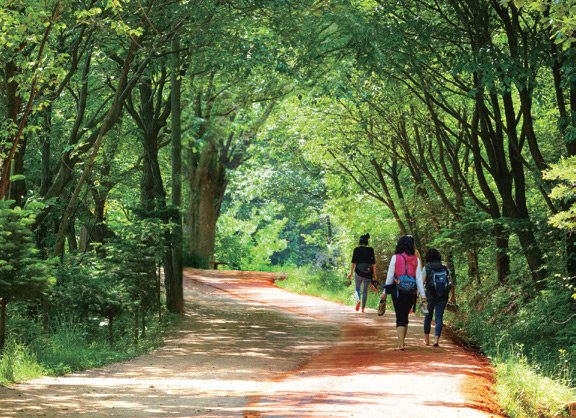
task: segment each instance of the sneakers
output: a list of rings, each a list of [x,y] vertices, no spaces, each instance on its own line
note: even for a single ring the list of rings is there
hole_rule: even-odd
[[[358,311],[359,311],[361,303],[361,301],[358,301],[356,305],[356,306],[355,310]]]
[[[386,303],[384,302],[380,302],[378,308],[378,316],[383,316],[386,310]]]

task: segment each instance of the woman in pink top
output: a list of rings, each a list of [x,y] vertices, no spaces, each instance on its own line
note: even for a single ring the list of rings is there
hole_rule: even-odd
[[[405,236],[398,241],[394,255],[391,260],[386,281],[386,290],[381,296],[379,312],[384,313],[387,295],[391,293],[396,316],[396,324],[398,339],[398,343],[397,350],[405,350],[404,344],[407,331],[409,313],[417,298],[417,291],[422,295],[422,301],[426,300],[422,279],[422,269],[420,261],[415,254],[414,242],[409,237]],[[397,279],[404,274],[415,278],[415,288],[413,292],[408,294],[401,293],[396,283]]]

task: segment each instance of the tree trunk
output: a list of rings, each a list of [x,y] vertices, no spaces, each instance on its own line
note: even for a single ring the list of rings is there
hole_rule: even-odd
[[[162,318],[162,312],[161,291],[161,269],[160,264],[157,269],[156,276],[156,298],[158,313],[158,317],[160,321]]]
[[[15,181],[11,181],[9,191],[9,199],[14,200],[16,205],[21,207],[24,203],[27,190],[25,180],[19,180]],[[26,146],[27,142],[25,137],[23,137],[20,142],[20,146],[14,157],[13,161],[12,170],[12,176],[25,174],[24,159],[26,151]]]
[[[182,274],[183,270],[182,249],[182,218],[180,210],[182,203],[182,149],[181,140],[182,136],[181,129],[181,95],[180,58],[178,52],[180,48],[178,40],[174,40],[172,44],[172,48],[174,52],[174,57],[171,80],[171,141],[172,177],[171,184],[172,192],[171,201],[172,205],[177,211],[176,217],[173,221],[174,226],[172,230],[172,248],[173,280],[174,308],[175,312],[184,313],[183,281]]]
[[[144,309],[141,309],[140,315],[141,317],[141,324],[142,326],[141,337],[144,338],[146,337],[146,313]]]
[[[507,278],[510,273],[510,261],[508,251],[509,235],[503,226],[498,221],[501,217],[499,204],[494,193],[490,187],[484,173],[484,169],[482,163],[482,156],[479,143],[480,134],[479,129],[484,131],[488,128],[481,121],[481,116],[483,104],[480,92],[478,94],[475,112],[471,126],[471,135],[472,151],[474,155],[474,167],[479,185],[488,203],[490,215],[494,223],[494,233],[496,248],[496,265],[498,281],[502,282]],[[478,84],[478,76],[475,75],[475,83]]]
[[[495,219],[494,232],[496,244],[496,259],[497,277],[499,282],[505,281],[510,274],[510,257],[508,253],[509,247],[509,234],[506,230],[504,226],[500,224]]]
[[[78,199],[81,190],[88,178],[101,146],[104,136],[113,126],[121,113],[124,103],[127,91],[131,91],[133,85],[129,82],[128,77],[138,44],[137,40],[133,39],[132,43],[123,67],[112,102],[96,138],[90,154],[87,160],[82,174],[75,188],[74,192],[62,217],[54,248],[54,257],[61,255],[61,246],[67,226],[68,220]],[[145,66],[144,62],[141,66]]]
[[[70,252],[75,251],[78,249],[78,243],[76,237],[76,233],[75,228],[76,218],[72,217],[69,222],[68,229],[68,249]]]
[[[467,252],[468,272],[468,277],[475,278],[478,285],[481,285],[481,281],[479,271],[477,245],[473,245],[473,250]]]
[[[218,218],[222,199],[223,191],[226,184],[225,177],[226,168],[219,160],[219,153],[214,143],[209,143],[201,153],[199,157],[193,157],[190,165],[191,169],[191,174],[188,179],[190,194],[190,199],[187,209],[187,250],[192,261],[200,268],[210,268],[214,255],[216,223]]]
[[[110,347],[113,347],[114,340],[113,339],[113,331],[114,317],[114,313],[109,312],[107,316],[108,318],[109,324],[108,322],[109,330],[109,341]]]
[[[2,353],[5,346],[5,338],[6,316],[6,308],[7,302],[5,298],[4,297],[0,299],[0,354]]]
[[[134,345],[138,345],[139,341],[139,310],[137,307],[134,311],[134,342],[133,340]]]
[[[10,182],[10,174],[12,161],[17,150],[27,123],[28,117],[32,109],[36,92],[36,87],[38,80],[36,74],[31,83],[29,90],[29,98],[27,104],[24,109],[20,109],[22,100],[18,93],[18,85],[16,81],[19,70],[13,60],[6,64],[5,69],[6,84],[8,85],[7,100],[8,106],[6,119],[14,123],[17,127],[15,132],[8,141],[7,146],[3,143],[0,147],[0,199],[3,199],[5,195]],[[48,24],[45,29],[43,38],[38,49],[38,54],[34,66],[34,72],[40,67],[44,54],[44,50],[46,45],[56,17],[60,12],[60,1],[57,1],[53,10],[52,19],[48,19]]]

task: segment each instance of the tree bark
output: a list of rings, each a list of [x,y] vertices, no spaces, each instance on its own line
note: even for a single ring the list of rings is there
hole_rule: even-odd
[[[5,339],[6,319],[6,308],[7,302],[6,298],[2,297],[0,300],[0,355],[3,351],[5,346]]]
[[[210,268],[210,264],[214,262],[214,252],[216,225],[222,201],[224,187],[226,183],[226,166],[220,161],[219,152],[214,142],[210,142],[197,158],[194,154],[190,166],[190,174],[188,179],[190,198],[187,210],[187,220],[186,227],[188,239],[187,250],[193,262],[200,268]]]
[[[171,201],[172,205],[177,211],[176,218],[173,220],[174,226],[172,230],[172,241],[173,287],[174,300],[171,304],[175,312],[184,313],[183,280],[182,274],[183,270],[183,253],[182,244],[183,240],[182,219],[180,212],[182,201],[182,152],[181,87],[180,57],[179,54],[180,45],[178,40],[174,40],[171,45],[174,53],[171,80],[171,141],[172,177],[171,182],[172,194]]]
[[[78,199],[81,190],[89,175],[103,140],[104,134],[111,129],[119,116],[120,112],[125,100],[125,95],[132,89],[133,85],[128,82],[128,76],[138,43],[133,40],[121,73],[114,98],[93,147],[90,155],[87,160],[86,165],[62,218],[54,247],[54,257],[61,255],[61,246],[64,236],[69,218]],[[147,59],[145,63],[140,67],[144,67],[147,63]]]

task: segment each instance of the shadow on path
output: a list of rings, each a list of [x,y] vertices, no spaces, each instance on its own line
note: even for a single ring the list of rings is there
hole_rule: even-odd
[[[489,391],[462,392],[462,388],[490,386],[490,370],[474,356],[451,343],[435,350],[420,344],[421,322],[416,318],[409,334],[409,350],[402,353],[394,352],[394,326],[391,313],[379,318],[374,311],[363,315],[348,307],[305,295],[298,295],[273,286],[274,274],[226,271],[187,270],[185,282],[186,315],[167,339],[164,347],[130,361],[56,378],[44,378],[9,387],[0,387],[0,413],[2,417],[25,416],[149,416],[168,417],[275,416],[279,417],[312,416],[487,416],[489,402],[482,403],[473,397],[481,393],[485,400],[494,399]]]

